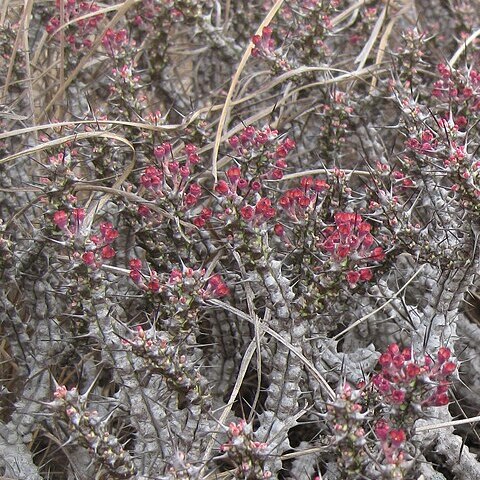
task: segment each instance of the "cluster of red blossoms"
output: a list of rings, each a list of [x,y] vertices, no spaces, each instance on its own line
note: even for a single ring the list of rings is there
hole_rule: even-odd
[[[102,13],[95,14],[100,10],[100,6],[94,1],[62,0],[56,0],[56,7],[59,13],[58,16],[52,17],[49,21],[46,27],[47,33],[58,37],[62,27],[60,16],[60,2],[63,2],[64,22],[67,26],[63,28],[67,44],[72,50],[77,52],[84,48],[90,48],[95,40],[100,30],[100,25],[104,18]],[[102,40],[102,44],[109,55],[114,56],[125,50],[126,46],[134,43],[130,38],[126,29],[114,30],[116,29],[107,29]]]
[[[232,207],[226,207],[222,216],[227,217],[231,215],[237,210],[242,220],[253,227],[258,227],[276,215],[276,210],[272,205],[272,201],[266,197],[261,197],[258,193],[262,187],[261,183],[256,180],[249,182],[241,176],[239,167],[231,167],[226,173],[227,181],[221,179],[215,187],[215,192],[221,196],[232,202]],[[254,205],[247,203],[246,198],[251,194],[256,195],[256,201]],[[239,201],[243,203],[243,207],[238,205]]]
[[[371,225],[367,222],[363,220],[361,216],[355,213],[339,212],[334,215],[335,225],[327,227],[323,232],[324,240],[319,246],[321,250],[329,255],[331,260],[335,263],[342,264],[347,264],[350,269],[346,275],[346,279],[351,287],[355,287],[357,283],[371,280],[372,276],[371,268],[356,268],[360,265],[371,262],[377,262],[381,261],[386,257],[382,247],[376,246],[376,242],[371,233]]]
[[[391,428],[389,424],[384,419],[377,422],[375,429],[375,434],[380,442],[380,446],[385,460],[385,464],[391,473],[389,478],[405,478],[399,473],[401,472],[403,463],[408,459],[404,449],[406,440],[407,439],[405,431],[400,428],[397,429]],[[398,470],[398,475],[395,476],[396,472],[392,472],[392,470]]]
[[[172,148],[171,143],[165,142],[154,148],[154,154],[156,161],[160,163],[162,167],[151,166],[147,167],[141,176],[140,181],[141,186],[147,190],[155,199],[170,198],[176,197],[181,198],[182,204],[182,209],[186,210],[196,205],[202,192],[201,187],[196,183],[191,183],[190,178],[193,166],[199,163],[200,159],[197,153],[197,147],[191,144],[185,145],[184,152],[186,155],[186,159],[185,163],[181,164],[177,161],[171,160]],[[138,210],[138,214],[145,217],[150,215],[150,210],[146,205],[141,205]]]
[[[445,64],[438,64],[437,69],[440,74],[442,79],[435,82],[432,94],[435,97],[445,101],[454,100],[458,104],[467,104],[471,110],[476,111],[480,110],[480,101],[477,99],[480,92],[480,73],[472,69],[465,75],[457,71],[453,70]]]
[[[416,420],[422,417],[423,408],[446,406],[449,402],[448,391],[451,377],[457,369],[457,364],[451,360],[451,350],[445,347],[440,347],[435,357],[426,355],[420,360],[415,360],[410,348],[401,349],[397,344],[391,344],[379,359],[380,372],[372,376],[369,382],[361,381],[355,389],[347,383],[340,386],[333,402],[327,405],[326,418],[332,426],[335,444],[340,448],[340,461],[346,471],[355,471],[361,465],[368,470],[371,456],[365,449],[370,429],[369,420],[381,417],[374,423],[375,443],[379,447],[384,459],[377,465],[388,478],[405,478],[403,474],[411,459],[406,447]]]
[[[456,363],[450,360],[451,352],[446,346],[440,348],[435,359],[426,354],[421,361],[416,361],[412,356],[411,350],[407,348],[401,350],[397,344],[391,344],[385,353],[381,355],[378,362],[382,370],[372,378],[373,385],[381,395],[384,401],[391,405],[403,406],[403,410],[411,408],[418,412],[422,407],[443,406],[449,403],[448,389],[450,385],[449,377],[458,369]]]
[[[251,53],[253,57],[261,57],[270,58],[273,56],[275,48],[275,42],[272,37],[273,30],[270,26],[265,26],[262,31],[262,35],[254,35],[252,38],[252,42],[254,46]]]
[[[98,268],[104,260],[112,259],[117,254],[111,245],[119,234],[110,222],[102,222],[99,227],[100,233],[91,235],[87,241],[87,251],[84,252],[81,257],[84,263],[89,266]],[[74,208],[70,214],[62,210],[56,211],[53,216],[53,221],[57,227],[71,238],[77,236],[81,236],[81,227],[86,216],[85,208]]]
[[[233,136],[229,139],[229,143],[233,150],[238,166],[232,166],[225,173],[225,179],[220,179],[216,184],[214,189],[225,206],[224,211],[217,217],[224,220],[231,216],[235,216],[253,228],[260,226],[275,216],[277,212],[270,198],[261,195],[264,180],[279,180],[283,178],[284,172],[287,167],[286,157],[295,147],[295,142],[287,137],[281,140],[278,139],[278,131],[266,127],[261,130],[249,125],[238,135]],[[210,217],[202,213],[195,224],[204,225]]]
[[[100,266],[102,260],[111,259],[115,257],[116,251],[112,248],[111,243],[120,235],[110,222],[104,222],[100,224],[100,235],[91,235],[90,240],[92,247],[82,255],[82,259],[86,265],[94,267]]]
[[[107,29],[103,38],[102,39],[102,44],[109,55],[113,57],[117,56],[123,51],[124,51],[129,44],[133,46],[135,42],[129,38],[127,30],[123,29],[117,30],[111,29]]]
[[[229,139],[229,143],[234,151],[235,155],[241,157],[240,160],[250,160],[251,158],[258,157],[259,153],[264,156],[270,168],[266,171],[261,173],[260,178],[264,178],[278,180],[283,177],[283,173],[287,165],[285,159],[288,155],[296,146],[295,142],[291,139],[287,137],[280,141],[276,141],[278,137],[278,131],[266,127],[261,130],[249,125],[243,130],[239,136],[235,135]]]
[[[54,213],[53,217],[53,221],[58,228],[71,237],[75,235],[79,232],[81,226],[86,215],[85,209],[81,208],[74,208],[70,214],[63,210],[59,210]]]
[[[435,359],[426,354],[422,360],[417,361],[413,358],[411,349],[407,348],[401,350],[397,344],[391,344],[380,357],[378,363],[382,370],[371,378],[372,384],[385,406],[389,408],[389,421],[383,419],[378,421],[375,426],[375,433],[380,442],[387,464],[392,465],[400,465],[406,456],[403,448],[407,437],[402,420],[408,418],[415,419],[420,417],[423,407],[439,407],[449,404],[448,390],[450,385],[450,377],[457,369],[457,364],[451,360],[451,350],[445,347],[439,348]],[[396,424],[396,428],[392,428],[392,424]]]
[[[215,274],[205,279],[206,270],[202,269],[193,270],[192,268],[176,269],[172,270],[167,279],[162,277],[154,270],[150,268],[148,274],[142,272],[143,264],[140,259],[133,259],[129,261],[130,271],[129,275],[133,282],[143,290],[152,293],[164,293],[168,298],[169,302],[187,307],[191,299],[195,297],[204,299],[215,298],[221,298],[230,294],[230,290],[219,274]]]
[[[66,34],[65,39],[67,43],[73,50],[77,51],[83,48],[91,48],[100,23],[104,17],[103,13],[94,15],[100,8],[97,3],[92,1],[62,0],[56,0],[56,7],[60,13],[60,2],[64,2],[64,24],[75,19],[75,22],[69,24],[68,29],[65,29]],[[61,26],[61,21],[59,16],[55,16],[50,19],[46,28],[47,33],[51,35],[57,34]],[[85,19],[79,17],[92,15]]]
[[[241,171],[239,167],[230,167],[226,172],[226,176],[227,180],[219,180],[215,186],[215,192],[222,196],[230,198],[235,198],[236,195],[242,196],[260,191],[262,187],[261,183],[259,181],[255,180],[249,182],[246,178],[242,177]]]
[[[287,190],[283,196],[279,200],[279,204],[289,217],[296,221],[301,221],[308,210],[314,208],[317,203],[319,195],[328,190],[330,186],[325,180],[319,179],[314,179],[311,177],[303,177],[300,182],[301,188],[294,188]]]

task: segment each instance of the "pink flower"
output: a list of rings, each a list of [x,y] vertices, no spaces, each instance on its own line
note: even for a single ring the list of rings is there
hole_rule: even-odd
[[[230,292],[227,286],[223,281],[219,274],[215,274],[209,279],[207,287],[207,291],[211,296],[219,298],[229,295]]]
[[[274,227],[274,231],[275,235],[280,236],[278,237],[283,237],[285,233],[285,229],[284,229],[283,225],[277,223]]]
[[[60,211],[55,212],[53,219],[53,220],[57,227],[61,229],[62,230],[66,229],[69,220],[68,216],[66,212],[62,210],[58,210]]]
[[[419,375],[421,371],[420,367],[414,363],[410,363],[406,366],[405,370],[407,377],[411,379]]]
[[[393,446],[398,447],[402,445],[405,441],[406,439],[406,435],[403,429],[394,429],[389,432],[389,438],[392,443]]]
[[[438,362],[442,364],[448,360],[450,359],[451,353],[450,349],[449,349],[445,347],[441,347],[438,352],[437,355]]]
[[[356,271],[350,271],[346,273],[346,278],[351,287],[354,287],[360,279],[360,273]]]
[[[215,191],[221,195],[226,195],[229,193],[230,189],[226,181],[222,180],[220,180],[215,187]]]
[[[106,246],[101,249],[101,257],[104,259],[110,259],[115,257],[116,253],[114,249],[109,245]]]
[[[404,402],[405,398],[405,391],[401,390],[397,389],[399,390],[394,390],[391,394],[391,399],[394,404],[401,404]]]
[[[262,214],[266,212],[270,207],[271,209],[271,203],[270,199],[266,198],[261,198],[257,203],[255,209],[257,213]]]
[[[141,281],[142,276],[139,270],[130,270],[129,275],[133,282],[138,283]]]
[[[140,205],[137,210],[138,214],[142,217],[147,217],[151,215],[151,210],[145,205]]]
[[[158,279],[153,273],[147,285],[148,290],[154,293],[159,291],[160,289],[160,283]]]
[[[385,441],[387,438],[390,428],[388,424],[385,420],[379,420],[376,425],[375,428],[375,433],[380,440]]]
[[[361,281],[369,281],[373,278],[373,274],[370,268],[364,268],[359,271]]]
[[[453,362],[448,362],[443,365],[442,370],[441,370],[444,375],[449,375],[453,373],[457,368],[456,364]]]
[[[141,270],[142,266],[142,261],[139,259],[131,259],[129,263],[130,269],[133,270]]]
[[[234,184],[239,180],[241,176],[241,172],[240,168],[236,167],[232,167],[227,170],[226,174],[231,183]]]
[[[389,353],[385,352],[379,358],[378,362],[382,367],[383,368],[387,368],[391,365],[392,361],[392,357]]]
[[[242,218],[247,221],[251,220],[254,217],[255,213],[255,209],[251,206],[248,205],[241,208],[240,213]]]
[[[87,251],[89,252],[85,252],[82,256],[82,259],[85,264],[89,266],[93,266],[95,263],[95,255],[93,251]]]
[[[76,208],[72,210],[72,215],[78,225],[79,224],[85,219],[86,214],[85,209],[81,208]]]

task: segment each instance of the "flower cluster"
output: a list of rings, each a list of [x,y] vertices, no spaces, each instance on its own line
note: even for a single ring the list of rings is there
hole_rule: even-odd
[[[368,382],[362,381],[354,388],[346,383],[338,388],[335,400],[328,404],[325,417],[332,430],[334,446],[338,449],[342,470],[350,475],[364,475],[370,478],[405,478],[405,474],[412,467],[413,459],[408,452],[413,439],[415,421],[423,416],[424,407],[440,407],[449,403],[448,391],[451,375],[455,373],[457,366],[451,359],[451,351],[445,347],[441,347],[434,358],[428,355],[418,362],[414,360],[411,349],[407,348],[401,350],[397,344],[391,344],[378,360],[381,371],[371,377]],[[381,461],[373,466],[370,461],[372,454],[381,456]],[[373,430],[370,425],[373,421]]]
[[[426,407],[439,407],[447,405],[449,401],[448,391],[451,377],[457,370],[457,364],[451,360],[451,350],[445,347],[441,347],[434,358],[427,354],[421,359],[416,361],[410,348],[401,349],[397,344],[391,344],[378,360],[381,370],[371,378],[371,384],[381,403],[385,416],[375,423],[375,433],[380,442],[385,461],[392,476],[392,470],[401,469],[402,464],[407,460],[408,456],[405,451],[405,445],[410,436],[413,425],[416,419],[421,418]]]
[[[149,335],[138,325],[136,333],[132,339],[125,339],[121,342],[135,355],[143,359],[145,369],[152,374],[157,374],[163,376],[169,387],[181,394],[188,401],[190,405],[201,405],[206,408],[210,407],[209,389],[208,382],[193,365],[193,363],[184,355],[179,353],[178,346],[170,342],[165,338],[160,338],[153,335]]]
[[[401,351],[397,344],[391,344],[385,353],[381,355],[378,362],[382,370],[371,379],[375,388],[381,396],[382,401],[393,407],[404,415],[409,413],[417,415],[426,407],[447,405],[449,401],[448,391],[450,384],[451,375],[455,373],[457,366],[455,362],[450,360],[451,352],[447,347],[440,347],[435,359],[426,354],[422,360],[415,360],[410,349],[406,348]]]
[[[53,218],[53,222],[59,229],[70,237],[72,237],[79,234],[81,226],[85,218],[86,213],[84,208],[75,208],[69,213],[63,210],[58,210],[54,213]]]
[[[99,233],[90,235],[84,242],[86,251],[81,256],[83,262],[90,267],[98,268],[102,264],[103,260],[108,260],[116,257],[116,252],[111,244],[118,238],[119,233],[110,222],[102,222],[99,227]],[[70,213],[63,210],[57,210],[53,216],[53,223],[74,243],[79,239],[84,239],[87,234],[82,228],[86,215],[85,208],[73,208]],[[75,256],[79,256],[76,252]]]
[[[197,299],[206,300],[210,298],[220,298],[229,295],[229,289],[219,274],[215,274],[207,278],[205,276],[206,272],[203,268],[195,270],[185,267],[181,270],[177,269],[172,270],[167,280],[164,275],[160,275],[154,270],[150,268],[148,274],[142,272],[143,265],[141,260],[133,258],[130,262],[130,278],[143,290],[153,293],[160,293],[166,296],[170,304],[178,305],[178,308],[183,310],[189,306],[193,300]]]
[[[254,46],[252,50],[252,57],[260,57],[271,58],[274,54],[275,46],[275,42],[272,37],[273,30],[270,26],[265,26],[262,30],[262,35],[254,35],[252,38],[252,42]]]
[[[295,142],[287,136],[280,140],[278,137],[278,131],[266,126],[264,129],[258,129],[253,126],[247,126],[240,134],[230,137],[229,143],[233,150],[236,159],[245,169],[250,168],[250,176],[262,179],[271,179],[278,180],[283,177],[283,173],[287,165],[285,160],[288,155],[295,147]]]
[[[303,177],[300,182],[300,188],[293,188],[286,191],[279,199],[279,205],[288,216],[291,219],[296,222],[299,222],[303,220],[306,214],[313,210],[319,202],[319,197],[322,197],[324,193],[330,189],[330,185],[325,180],[319,179],[314,179],[311,177]]]
[[[337,450],[338,457],[337,462],[342,472],[350,478],[379,478],[404,479],[406,472],[412,467],[411,457],[405,450],[407,437],[405,431],[401,428],[392,428],[387,420],[382,418],[376,422],[374,427],[375,439],[373,438],[370,423],[376,416],[373,407],[368,401],[368,395],[371,384],[367,385],[362,381],[356,389],[346,383],[339,387],[335,400],[327,405],[327,412],[325,417],[332,430],[333,436],[333,445]],[[379,461],[372,464],[371,460],[372,456],[376,457]]]
[[[205,227],[208,222],[209,222],[213,215],[213,211],[212,209],[208,207],[204,207],[201,211],[199,215],[198,215],[193,219],[193,223],[197,228],[201,228]]]
[[[171,202],[176,201],[181,203],[177,206],[182,210],[187,210],[193,207],[197,204],[202,193],[202,189],[199,184],[191,181],[194,166],[198,164],[200,159],[197,153],[197,147],[191,144],[187,145],[184,149],[186,157],[185,163],[181,164],[177,161],[171,160],[172,154],[172,146],[168,141],[154,147],[154,154],[156,161],[160,163],[161,167],[152,166],[146,167],[140,178],[140,184],[155,200]],[[148,216],[152,213],[145,205],[141,205],[138,211],[141,216]]]
[[[444,101],[449,101],[454,100],[457,105],[466,104],[471,111],[476,111],[480,110],[480,101],[478,97],[480,93],[480,73],[476,70],[472,68],[465,76],[444,64],[438,64],[437,69],[442,79],[435,82],[432,91],[432,95],[437,98]]]
[[[54,36],[54,38],[59,39],[62,31],[62,27],[60,15],[60,2],[63,2],[64,24],[65,40],[72,52],[79,52],[86,48],[91,48],[97,36],[101,31],[100,26],[105,16],[101,13],[96,13],[101,9],[96,1],[56,0],[56,6],[58,14],[50,19],[46,27],[47,33]],[[123,56],[128,46],[134,46],[135,42],[130,39],[126,29],[119,29],[117,30],[109,28],[102,39],[102,44],[107,54],[113,58],[117,58]]]
[[[119,234],[110,222],[104,222],[100,224],[99,230],[99,234],[91,235],[87,244],[87,251],[82,255],[82,259],[86,265],[97,268],[101,265],[102,261],[114,258],[116,254],[115,250],[111,245],[118,236]]]
[[[430,92],[434,104],[427,109],[416,106],[411,116],[422,120],[409,127],[408,137],[405,143],[407,155],[402,159],[404,167],[402,172],[393,171],[395,178],[412,185],[411,174],[414,164],[431,167],[433,163],[442,173],[445,188],[450,190],[452,197],[460,199],[464,208],[478,212],[478,198],[480,198],[480,184],[478,180],[480,166],[480,162],[475,161],[469,147],[472,143],[469,133],[480,110],[480,103],[478,99],[480,92],[480,75],[475,69],[463,70],[456,70],[440,63],[437,67],[441,79],[435,82]],[[412,103],[411,100],[404,100],[404,104]],[[405,174],[409,171],[410,175]]]
[[[95,14],[100,8],[98,4],[94,1],[60,0],[56,0],[57,11],[60,12],[60,2],[64,3],[64,23],[71,22],[65,32],[65,38],[67,43],[73,51],[79,51],[85,48],[90,48],[99,30],[99,25],[104,18],[104,14]],[[58,38],[61,22],[60,15],[51,18],[46,26],[46,30],[50,35],[54,35]],[[80,18],[85,16],[88,18]]]
[[[136,469],[130,456],[124,449],[117,437],[108,432],[105,420],[95,411],[86,409],[86,397],[79,394],[75,387],[69,390],[64,386],[59,386],[54,393],[55,400],[50,405],[68,425],[74,439],[87,449],[93,457],[108,473],[109,478],[122,479],[128,479],[136,476]]]
[[[228,441],[220,446],[220,450],[224,455],[216,459],[226,459],[235,467],[234,474],[235,478],[249,480],[258,480],[271,478],[271,472],[264,467],[264,461],[268,452],[268,444],[256,441],[252,426],[243,419],[237,423],[231,422],[227,431]]]
[[[135,454],[134,463],[141,478],[321,478],[409,479],[422,474],[411,466],[418,460],[432,462],[415,426],[433,412],[445,425],[450,419],[449,392],[458,364],[452,352],[464,349],[457,341],[465,330],[475,336],[462,313],[465,286],[475,283],[480,205],[480,44],[474,8],[465,0],[453,13],[438,0],[418,2],[419,23],[409,2],[318,0],[239,2],[207,0],[50,0],[12,3],[0,32],[0,73],[3,97],[0,112],[0,200],[0,268],[6,289],[0,296],[9,316],[1,326],[5,339],[6,428],[14,432],[17,404],[25,411],[38,411],[45,399],[44,389],[15,388],[19,367],[35,373],[39,358],[54,375],[93,385],[88,400],[62,387],[56,393],[60,415],[26,416],[18,442],[32,433],[34,438],[18,462],[20,477],[113,478],[131,475],[92,463],[86,473],[83,448],[65,443],[66,427],[104,463],[120,466],[121,451],[106,429]],[[436,448],[449,467],[457,460],[448,436],[440,428],[435,431]],[[378,322],[362,322],[385,298],[389,299]],[[390,337],[415,339],[411,350],[392,345]],[[476,405],[463,386],[457,406]],[[464,380],[472,379],[473,364],[466,362]],[[461,461],[469,466],[472,453],[464,449]],[[218,433],[220,412],[230,417]],[[474,357],[474,341],[465,346],[468,358]],[[448,306],[448,316],[460,322],[446,322],[442,313]],[[39,355],[22,356],[25,346]],[[98,379],[94,367],[103,359]],[[172,428],[160,428],[167,417]]]
[[[325,418],[333,433],[333,444],[338,448],[340,455],[339,461],[341,465],[342,470],[353,475],[360,472],[368,458],[364,449],[366,442],[366,421],[369,417],[369,412],[366,410],[363,399],[363,393],[360,389],[356,390],[351,387],[347,382],[338,387],[335,400],[327,405],[327,412]]]
[[[382,261],[385,257],[384,249],[380,246],[376,246],[376,241],[371,232],[371,225],[358,214],[345,212],[337,212],[334,216],[335,225],[327,227],[323,232],[323,241],[319,243],[320,250],[327,254],[329,261],[333,266],[338,265],[339,268],[348,270],[346,274],[346,278],[350,286],[355,287],[359,282],[370,281],[373,275],[370,268],[365,268],[364,265]]]
[[[126,50],[128,46],[135,46],[135,42],[129,39],[127,30],[125,29],[116,30],[112,29],[107,29],[103,38],[102,39],[102,44],[108,54],[113,57],[118,59],[119,56]]]
[[[407,437],[405,431],[400,428],[391,428],[386,420],[379,420],[375,426],[375,434],[380,443],[380,447],[384,462],[381,469],[383,475],[388,476],[388,478],[398,478],[402,479],[408,467],[410,457],[405,450]]]
[[[250,230],[267,225],[269,220],[273,218],[277,212],[272,199],[262,193],[268,180],[281,180],[287,167],[286,157],[295,147],[295,142],[287,137],[280,140],[278,136],[278,132],[267,127],[261,130],[249,125],[239,135],[232,136],[228,141],[234,152],[234,157],[238,165],[228,168],[225,172],[225,179],[220,179],[213,188],[218,197],[218,202],[223,210],[215,216],[225,225],[239,221],[245,227]],[[207,219],[202,213],[198,222],[203,225]]]

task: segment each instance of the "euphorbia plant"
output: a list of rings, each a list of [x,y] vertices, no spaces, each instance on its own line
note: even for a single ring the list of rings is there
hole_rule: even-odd
[[[480,409],[476,392],[479,329],[464,313],[473,297],[480,264],[478,237],[480,88],[477,11],[467,2],[370,2],[305,0],[246,2],[179,0],[26,2],[25,9],[9,0],[0,17],[1,99],[0,167],[1,379],[0,474],[33,480],[65,478],[252,479],[410,479],[452,476],[464,480],[478,478],[480,465],[469,449],[479,447],[476,439],[451,419]]]

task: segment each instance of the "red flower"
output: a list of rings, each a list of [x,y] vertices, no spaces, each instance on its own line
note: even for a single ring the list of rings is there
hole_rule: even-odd
[[[382,420],[378,421],[375,427],[375,433],[380,440],[385,441],[387,438],[388,434],[390,430],[390,426],[388,424],[385,420]]]
[[[358,281],[360,280],[360,276],[359,272],[355,271],[350,271],[346,273],[346,278],[350,286],[355,286]]]
[[[101,249],[101,257],[104,259],[110,259],[115,257],[116,253],[114,249],[109,245],[106,246]]]
[[[141,279],[141,275],[140,271],[136,270],[131,270],[129,274],[130,278],[136,283],[139,283]]]
[[[241,208],[240,213],[243,219],[247,221],[251,220],[255,214],[255,209],[251,206],[248,205]]]
[[[138,214],[142,217],[147,217],[151,215],[151,210],[145,205],[140,205],[137,210]]]
[[[419,375],[421,371],[420,367],[417,365],[413,363],[410,363],[406,366],[405,371],[406,373],[408,378],[413,378]]]
[[[188,207],[194,206],[198,201],[198,197],[190,193],[188,193],[185,197],[185,205]]]
[[[230,293],[229,289],[222,279],[219,274],[215,274],[209,279],[207,287],[207,292],[212,296],[219,298],[226,296]]]
[[[442,364],[448,360],[450,359],[451,353],[450,349],[449,349],[445,347],[441,347],[438,352],[437,355],[438,362]]]
[[[401,404],[404,402],[405,398],[405,392],[402,390],[394,390],[391,394],[391,399],[394,404]]]
[[[406,440],[406,436],[405,432],[401,429],[394,429],[389,432],[389,438],[391,441],[393,446],[398,447],[402,445],[405,441]]]
[[[392,361],[392,356],[388,353],[385,352],[379,357],[378,362],[382,367],[388,367],[391,365]]]
[[[276,236],[282,237],[285,233],[284,227],[280,224],[277,223],[274,227],[274,232]]]
[[[226,174],[228,178],[232,184],[237,182],[240,178],[241,176],[241,172],[240,168],[236,167],[232,167],[227,170]]]
[[[222,195],[226,195],[229,193],[230,189],[226,181],[222,180],[220,180],[215,187],[215,191],[220,194]]]
[[[142,261],[139,259],[131,259],[129,263],[130,269],[133,270],[141,270],[142,266]]]
[[[77,223],[81,223],[84,219],[86,215],[85,209],[81,208],[75,208],[74,210],[73,208],[72,215],[73,217]]]
[[[89,266],[93,266],[95,263],[95,255],[93,251],[87,251],[89,252],[85,252],[82,256],[82,259],[85,264]]]
[[[199,185],[195,183],[191,184],[189,188],[189,192],[190,194],[195,196],[196,197],[200,196],[202,192],[200,185]]]
[[[360,276],[360,280],[363,281],[369,281],[373,278],[373,274],[371,270],[372,269],[366,268],[359,270]]]
[[[202,217],[197,217],[193,220],[193,224],[198,228],[201,228],[205,226],[206,222],[206,220]]]
[[[69,220],[68,216],[66,212],[62,210],[60,210],[54,213],[53,220],[57,227],[61,229],[65,229],[67,225]]]
[[[456,369],[457,367],[455,363],[453,362],[448,362],[444,364],[442,368],[442,373],[445,375],[449,375],[453,373]]]

